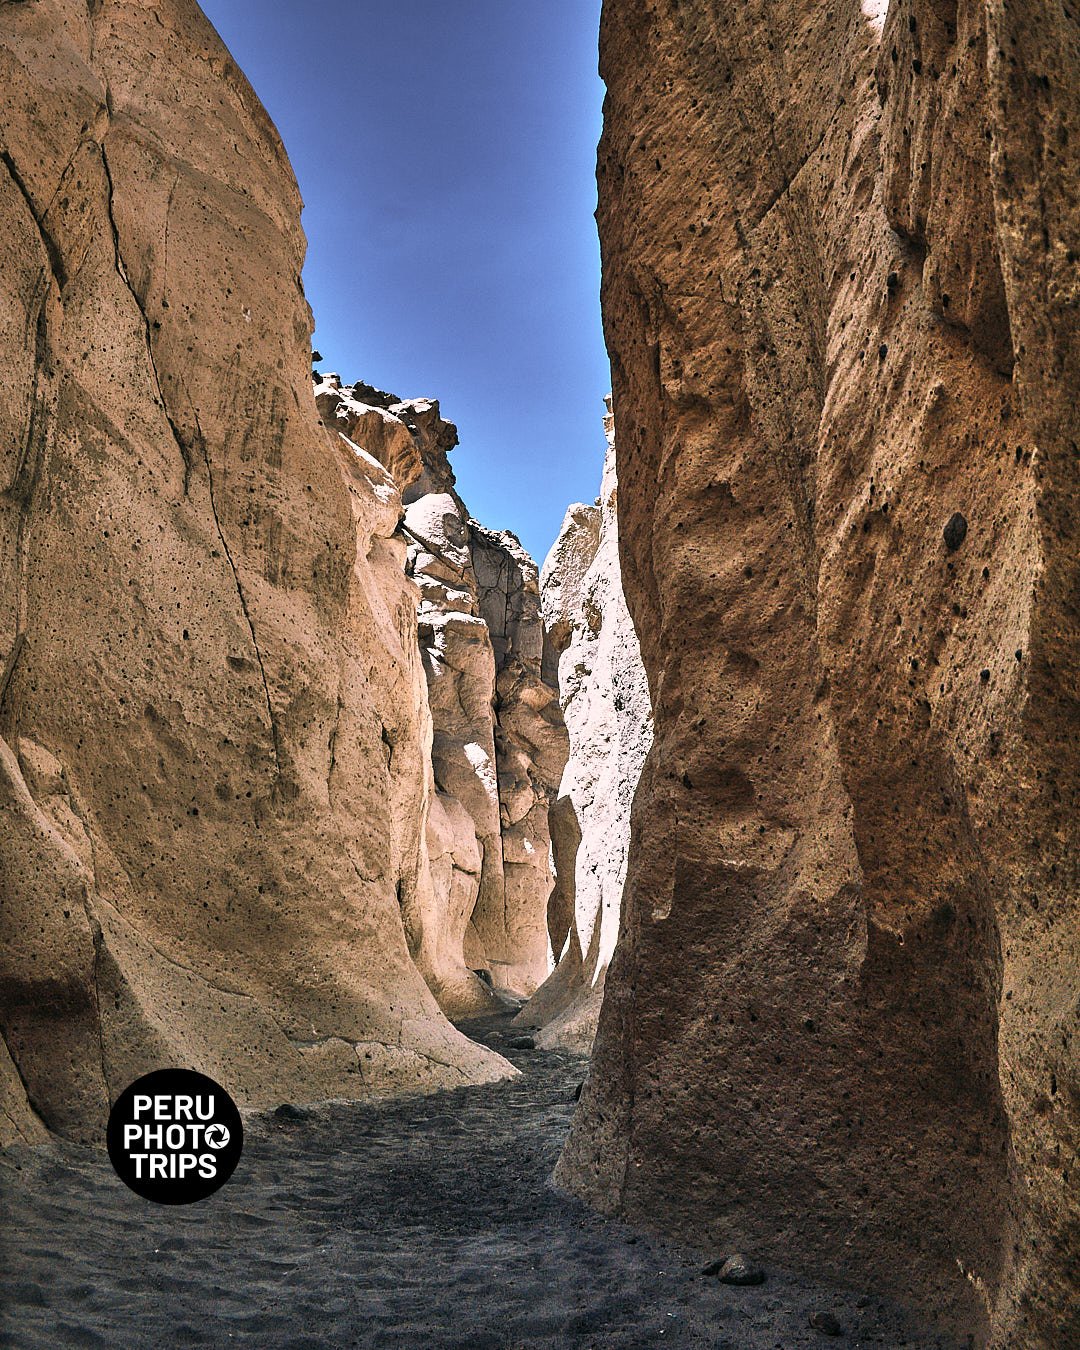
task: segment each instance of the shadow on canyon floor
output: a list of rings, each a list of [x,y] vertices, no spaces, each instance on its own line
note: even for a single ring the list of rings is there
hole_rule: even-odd
[[[733,1350],[786,1350],[832,1344],[945,1350],[947,1343],[921,1334],[879,1303],[773,1271],[760,1288],[733,1288],[701,1276],[701,1254],[682,1251],[596,1215],[550,1186],[550,1178],[586,1064],[576,1055],[509,1049],[514,1032],[506,1017],[469,1026],[469,1033],[505,1052],[525,1072],[513,1082],[372,1106],[338,1104],[248,1122],[244,1157],[230,1185],[198,1207],[171,1209],[147,1204],[124,1188],[100,1150],[63,1145],[0,1154],[3,1248],[0,1264],[0,1344],[8,1348],[121,1346],[126,1350],[180,1346],[471,1348],[688,1346]],[[833,1341],[808,1325],[810,1312],[832,1311],[846,1331]]]

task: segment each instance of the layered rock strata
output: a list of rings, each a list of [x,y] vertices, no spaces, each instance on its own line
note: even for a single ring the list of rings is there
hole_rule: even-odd
[[[1037,0],[1007,6],[960,0],[825,5],[606,0],[600,53],[608,94],[599,166],[604,315],[615,383],[623,579],[649,677],[656,733],[636,804],[621,941],[608,980],[591,1075],[557,1176],[593,1202],[729,1250],[735,1247],[897,1294],[980,1344],[1050,1348],[1080,1341],[1077,1289],[1077,799],[1079,639],[1075,602],[1078,469],[1077,204],[1080,39],[1069,8]]]
[[[140,1072],[165,1063],[193,1065],[219,1079],[245,1106],[481,1082],[511,1071],[503,1060],[460,1036],[445,1019],[410,957],[402,921],[423,881],[427,782],[426,684],[415,638],[417,588],[405,578],[398,489],[379,461],[321,427],[310,393],[310,316],[298,278],[304,250],[297,190],[281,143],[260,104],[194,2],[41,1],[0,6],[0,354],[7,376],[0,399],[0,1032],[0,1138],[33,1137],[44,1125],[70,1137],[98,1139],[110,1098]]]
[[[457,443],[456,429],[441,417],[437,401],[404,401],[365,384],[343,387],[337,375],[327,375],[316,384],[316,400],[325,424],[371,451],[394,474],[405,504],[401,531],[408,544],[407,573],[420,587],[419,640],[431,708],[432,732],[427,848],[430,864],[430,894],[406,916],[412,954],[444,1008],[455,1015],[479,1011],[492,1003],[492,988],[526,996],[543,980],[551,965],[545,915],[551,880],[548,816],[566,757],[566,739],[555,681],[543,668],[544,632],[536,565],[511,534],[490,531],[471,518],[458,492],[447,455]]]
[[[595,505],[571,505],[541,574],[542,607],[549,643],[558,655],[558,688],[569,741],[569,755],[550,818],[556,878],[549,905],[549,929],[553,950],[560,954],[556,968],[519,1015],[519,1022],[538,1028],[537,1044],[589,1051],[595,1032],[606,974],[617,940],[630,832],[631,806],[652,735],[649,693],[636,635],[622,592],[618,548],[617,491],[613,418],[606,417],[608,440],[600,497]]]

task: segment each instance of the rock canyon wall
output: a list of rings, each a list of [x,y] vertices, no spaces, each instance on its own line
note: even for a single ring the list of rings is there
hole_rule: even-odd
[[[110,1098],[140,1072],[169,1062],[206,1070],[247,1106],[482,1082],[513,1070],[450,1027],[409,954],[419,915],[432,908],[427,831],[452,830],[429,824],[431,722],[416,623],[421,591],[405,574],[408,544],[398,529],[403,461],[438,459],[438,409],[412,405],[416,436],[397,418],[362,448],[324,430],[311,396],[309,311],[298,279],[304,250],[296,186],[280,141],[258,101],[193,1],[38,0],[0,7],[0,360],[0,857],[0,1139],[41,1137],[42,1125],[74,1138],[99,1138]],[[506,646],[520,666],[505,700],[547,706],[529,682],[537,639],[508,633],[531,581],[519,559],[506,565]],[[522,809],[513,747],[506,752],[507,816],[521,826]],[[533,945],[522,964],[539,969]]]
[[[110,1099],[137,1074],[168,1062],[207,1071],[247,1106],[475,1084],[513,1071],[446,1021],[520,993],[542,1043],[587,1046],[604,992],[590,1074],[557,1177],[596,1205],[716,1248],[737,1248],[897,1296],[978,1344],[1049,1350],[1077,1342],[1077,884],[1080,645],[1077,623],[1080,38],[1072,9],[1049,0],[605,1],[601,57],[608,93],[599,162],[603,300],[619,432],[597,506],[573,506],[541,579],[516,540],[470,519],[447,459],[457,436],[435,403],[312,377],[298,192],[277,132],[193,0],[0,1],[0,825],[0,1141],[100,1137]]]
[[[326,375],[315,386],[316,401],[326,427],[372,454],[392,473],[405,503],[402,530],[408,543],[407,573],[419,587],[419,645],[427,682],[432,726],[426,838],[429,877],[405,917],[410,950],[444,1009],[453,1016],[481,1012],[493,1005],[492,988],[526,996],[545,978],[550,965],[545,913],[551,882],[548,814],[566,759],[566,737],[555,683],[543,671],[544,633],[536,565],[512,534],[490,531],[471,518],[457,491],[448,458],[458,434],[431,400],[406,401],[363,384],[343,388],[338,375]]]
[[[597,1204],[726,1249],[749,1248],[780,1262],[892,1292],[981,1344],[1047,1348],[1080,1343],[1076,1284],[1078,680],[1077,171],[1080,41],[1075,13],[1057,3],[908,0],[791,4],[605,0],[600,59],[608,91],[599,169],[605,327],[613,364],[623,579],[650,680],[656,734],[636,803],[622,935],[608,979],[593,1065],[558,1178]]]
[[[541,584],[544,619],[551,647],[558,656],[558,687],[569,740],[569,756],[550,816],[556,880],[549,905],[548,920],[552,950],[560,956],[556,968],[518,1017],[522,1024],[538,1028],[536,1040],[542,1047],[563,1046],[589,1052],[595,1032],[606,975],[618,935],[633,799],[651,739],[649,694],[636,634],[622,594],[618,548],[617,488],[613,418],[605,418],[608,440],[600,497],[595,505],[575,504],[568,509],[560,534],[543,567]]]

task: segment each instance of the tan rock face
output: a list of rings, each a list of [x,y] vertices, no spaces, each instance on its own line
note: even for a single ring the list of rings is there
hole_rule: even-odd
[[[546,913],[551,888],[549,807],[554,801],[567,755],[567,737],[559,702],[555,673],[543,669],[544,635],[537,566],[511,533],[491,531],[469,520],[470,550],[478,592],[477,605],[490,633],[495,661],[495,748],[504,881],[503,905],[477,906],[473,922],[488,958],[494,983],[522,994],[531,994],[551,970]]]
[[[606,973],[617,939],[629,841],[631,806],[651,739],[651,713],[647,683],[635,632],[622,592],[618,550],[617,493],[614,440],[609,416],[609,440],[599,504],[570,506],[559,536],[543,567],[541,582],[544,617],[550,641],[558,655],[558,687],[571,750],[550,819],[556,878],[548,912],[552,949],[561,954],[555,970],[519,1015],[522,1023],[539,1027],[538,1044],[589,1050],[595,1033]]]
[[[601,58],[609,93],[599,172],[605,323],[614,366],[623,576],[652,690],[656,736],[636,802],[622,937],[609,977],[591,1077],[558,1176],[596,1203],[711,1242],[891,1291],[953,1327],[998,1346],[1052,1347],[1077,1341],[1075,1152],[1077,1139],[1077,629],[1074,605],[1077,509],[1076,174],[1078,51],[1075,23],[1059,6],[912,3],[773,6],[607,0]]]
[[[424,883],[427,764],[425,683],[415,641],[416,587],[404,577],[398,489],[380,463],[321,428],[309,385],[310,316],[298,280],[304,245],[295,183],[273,126],[194,3],[38,3],[0,6],[3,148],[0,167],[0,428],[0,1016],[3,1137],[33,1134],[36,1115],[63,1134],[98,1137],[109,1098],[139,1072],[164,1063],[191,1064],[219,1078],[245,1105],[481,1081],[509,1067],[450,1028],[409,957],[402,920]]]
[[[424,897],[406,914],[410,951],[445,1010],[457,1016],[491,1007],[491,988],[530,994],[550,970],[546,907],[551,882],[548,814],[566,758],[566,740],[554,673],[543,671],[544,631],[536,566],[512,534],[490,531],[471,518],[457,491],[448,455],[457,442],[456,428],[442,418],[437,401],[404,401],[364,384],[346,387],[332,374],[316,383],[316,400],[325,425],[359,441],[394,473],[406,505],[401,529],[409,545],[407,572],[420,587],[419,646],[427,682],[432,730],[427,841],[429,875]]]

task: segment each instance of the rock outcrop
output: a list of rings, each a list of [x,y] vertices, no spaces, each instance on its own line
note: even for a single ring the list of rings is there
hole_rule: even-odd
[[[445,1011],[458,1016],[491,1006],[493,990],[530,995],[551,968],[545,905],[551,884],[548,814],[566,758],[566,737],[554,677],[543,669],[544,633],[536,566],[512,534],[490,531],[471,518],[456,489],[448,457],[458,433],[432,400],[403,401],[363,383],[343,388],[338,375],[326,375],[316,383],[316,400],[325,424],[372,453],[393,473],[406,507],[401,528],[408,542],[407,571],[420,588],[419,642],[428,688],[433,729],[427,834],[430,882],[426,895],[406,915],[410,951]]]
[[[558,689],[569,740],[569,755],[550,820],[556,878],[549,905],[549,929],[552,948],[560,956],[556,968],[518,1016],[521,1023],[539,1028],[536,1042],[543,1047],[564,1046],[587,1052],[592,1046],[606,975],[618,935],[633,799],[652,736],[649,694],[636,635],[622,592],[618,547],[617,492],[613,418],[604,419],[609,438],[598,504],[571,506],[541,573],[542,606],[549,644],[558,655]]]
[[[426,883],[427,698],[416,634],[417,587],[405,577],[398,488],[377,459],[323,430],[311,396],[309,311],[301,289],[300,199],[281,143],[260,104],[193,0],[141,4],[42,0],[0,6],[0,355],[6,376],[0,400],[0,1031],[0,1138],[33,1137],[44,1124],[69,1137],[99,1137],[110,1097],[140,1072],[167,1062],[195,1066],[222,1081],[244,1105],[455,1085],[506,1075],[511,1067],[449,1026],[410,957],[402,921]],[[387,425],[403,456],[416,448]]]
[[[979,1343],[1034,1349],[1077,1343],[1077,896],[1080,637],[1075,598],[1080,463],[1077,246],[1078,40],[1075,15],[1058,4],[923,0],[780,6],[695,0],[606,0],[600,53],[608,94],[599,162],[604,321],[613,363],[623,581],[650,680],[656,735],[636,802],[622,934],[608,978],[592,1070],[557,1177],[596,1203],[729,1251],[736,1248],[897,1294]]]
[[[567,740],[554,673],[544,667],[544,632],[537,566],[512,533],[491,531],[469,520],[470,554],[476,582],[478,609],[490,632],[495,661],[495,742],[503,875],[503,901],[474,911],[474,926],[483,945],[494,984],[519,993],[531,994],[552,968],[545,913],[552,882],[548,812],[555,797],[567,755]]]

